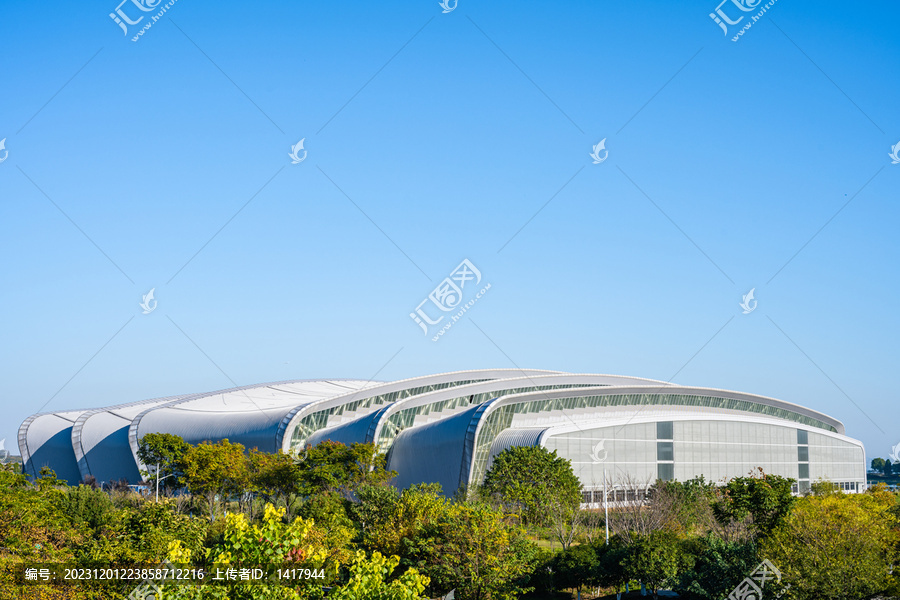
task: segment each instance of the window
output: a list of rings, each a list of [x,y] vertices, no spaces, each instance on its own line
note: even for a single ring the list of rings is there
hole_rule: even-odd
[[[662,463],[658,465],[658,479],[665,481],[669,481],[674,479],[674,464],[669,464]]]
[[[657,444],[657,460],[662,461],[674,461],[674,453],[673,442],[659,441]]]
[[[809,479],[809,464],[799,464],[799,479],[803,480],[805,479]]]
[[[673,432],[673,422],[669,421],[670,422],[657,422],[657,439],[664,440],[670,440],[674,439]]]
[[[809,450],[808,446],[798,446],[798,461],[805,462],[809,462]]]
[[[797,443],[804,445],[808,444],[808,432],[805,430],[801,430],[797,429]]]

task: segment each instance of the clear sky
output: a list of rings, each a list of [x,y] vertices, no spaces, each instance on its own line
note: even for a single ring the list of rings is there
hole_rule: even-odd
[[[718,0],[551,2],[462,0],[446,14],[436,0],[416,2],[175,2],[136,42],[131,40],[166,3],[129,0],[117,7],[132,22],[125,33],[111,17],[118,0],[47,3],[8,0],[0,4],[0,140],[0,247],[2,282],[0,297],[0,436],[13,451],[18,425],[32,412],[90,407],[286,379],[340,377],[387,380],[468,368],[523,367],[631,375],[761,394],[811,407],[844,421],[848,435],[865,441],[868,457],[885,456],[900,440],[897,374],[900,167],[888,155],[900,139],[900,4],[778,1],[762,14],[764,2],[729,0],[718,8],[732,21],[727,34],[710,18]],[[409,315],[419,306],[432,320],[442,313],[427,297],[466,258],[492,287],[436,342],[424,332]],[[745,315],[739,303],[752,288],[754,310]],[[139,303],[153,288],[152,311],[145,315]],[[740,38],[731,39],[754,16],[760,17]],[[464,302],[478,291],[469,281]]]

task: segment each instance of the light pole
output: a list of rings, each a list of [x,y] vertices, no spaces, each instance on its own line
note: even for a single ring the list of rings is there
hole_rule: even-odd
[[[604,491],[603,496],[604,500],[605,526],[605,544],[608,545],[609,543],[609,536],[608,513],[608,507],[607,484],[607,473],[605,468],[604,470]]]
[[[160,466],[157,462],[156,469],[156,482],[155,501],[158,502],[158,498],[159,484],[160,481],[165,479],[174,475],[175,474],[170,474],[165,476],[161,478],[159,476],[159,468]]]

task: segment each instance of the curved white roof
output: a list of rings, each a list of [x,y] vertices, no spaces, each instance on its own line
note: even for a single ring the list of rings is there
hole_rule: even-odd
[[[408,411],[440,403],[446,400],[461,396],[473,395],[472,403],[481,403],[494,398],[477,399],[477,396],[492,393],[507,396],[514,393],[534,392],[539,394],[554,387],[569,388],[596,386],[611,386],[653,384],[664,386],[672,385],[661,381],[625,376],[584,374],[558,373],[556,374],[520,377],[470,385],[461,388],[420,395],[396,402],[378,414],[378,418],[371,423],[367,435],[366,442],[377,442],[386,424],[390,422],[392,416],[403,411]],[[434,421],[459,411],[446,408],[440,415],[427,415],[423,418],[413,422],[411,426]],[[526,388],[519,392],[512,392],[517,388]]]
[[[23,472],[36,478],[43,466],[51,466],[58,478],[75,484],[81,480],[77,462],[72,446],[71,435],[73,426],[79,417],[89,409],[81,409],[51,413],[38,413],[27,418],[19,428],[18,443],[23,464]]]
[[[131,422],[128,437],[130,447],[136,462],[140,465],[137,455],[138,441],[143,435],[153,432],[164,432],[178,435],[188,442],[194,444],[206,441],[225,439],[267,452],[273,452],[277,449],[275,440],[279,424],[286,414],[297,407],[316,403],[326,399],[377,385],[370,381],[346,379],[300,380],[246,386],[193,395],[142,411]]]
[[[373,386],[359,392],[354,392],[313,403],[298,406],[283,418],[278,430],[277,444],[286,453],[306,444],[307,439],[317,431],[360,418],[402,398],[470,383],[525,375],[532,376],[559,373],[554,371],[527,369],[486,369],[451,372],[406,379]]]
[[[307,443],[314,445],[326,439],[348,443],[353,440],[376,444],[381,451],[387,451],[396,435],[405,429],[442,419],[499,396],[547,389],[575,387],[623,385],[630,384],[653,384],[665,386],[670,384],[654,380],[622,376],[560,373],[544,373],[499,379],[493,379],[414,395],[396,400],[380,409],[352,421],[316,432],[308,438]],[[515,375],[523,375],[523,371],[517,371]]]
[[[128,431],[133,419],[144,410],[180,399],[181,395],[122,404],[112,407],[90,410],[80,415],[72,427],[71,442],[82,481],[91,475],[100,483],[123,479],[135,484],[143,479],[131,450],[128,439]]]

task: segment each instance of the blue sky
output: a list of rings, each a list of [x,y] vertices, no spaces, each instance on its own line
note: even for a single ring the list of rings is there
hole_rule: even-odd
[[[900,142],[900,6],[778,0],[736,43],[730,38],[756,11],[743,13],[731,1],[721,7],[732,19],[748,15],[725,36],[709,16],[717,2],[460,2],[444,14],[437,1],[358,3],[176,2],[136,43],[130,40],[154,12],[141,12],[130,0],[120,7],[132,20],[148,15],[125,35],[109,16],[117,2],[83,1],[58,5],[5,1],[0,9],[0,34],[7,54],[0,69],[0,438],[13,448],[18,424],[32,412],[96,406],[274,380],[331,377],[391,379],[466,368],[527,367],[630,375],[771,395],[842,419],[870,456],[885,456],[900,437],[893,372],[897,370],[898,165],[891,164],[890,147]],[[477,266],[490,289],[437,343],[408,315],[465,258]],[[604,137],[607,160],[595,165],[588,153]],[[752,287],[758,306],[746,315],[738,304]],[[143,315],[139,303],[153,287],[157,309]],[[294,165],[288,154],[301,137],[307,158]]]

